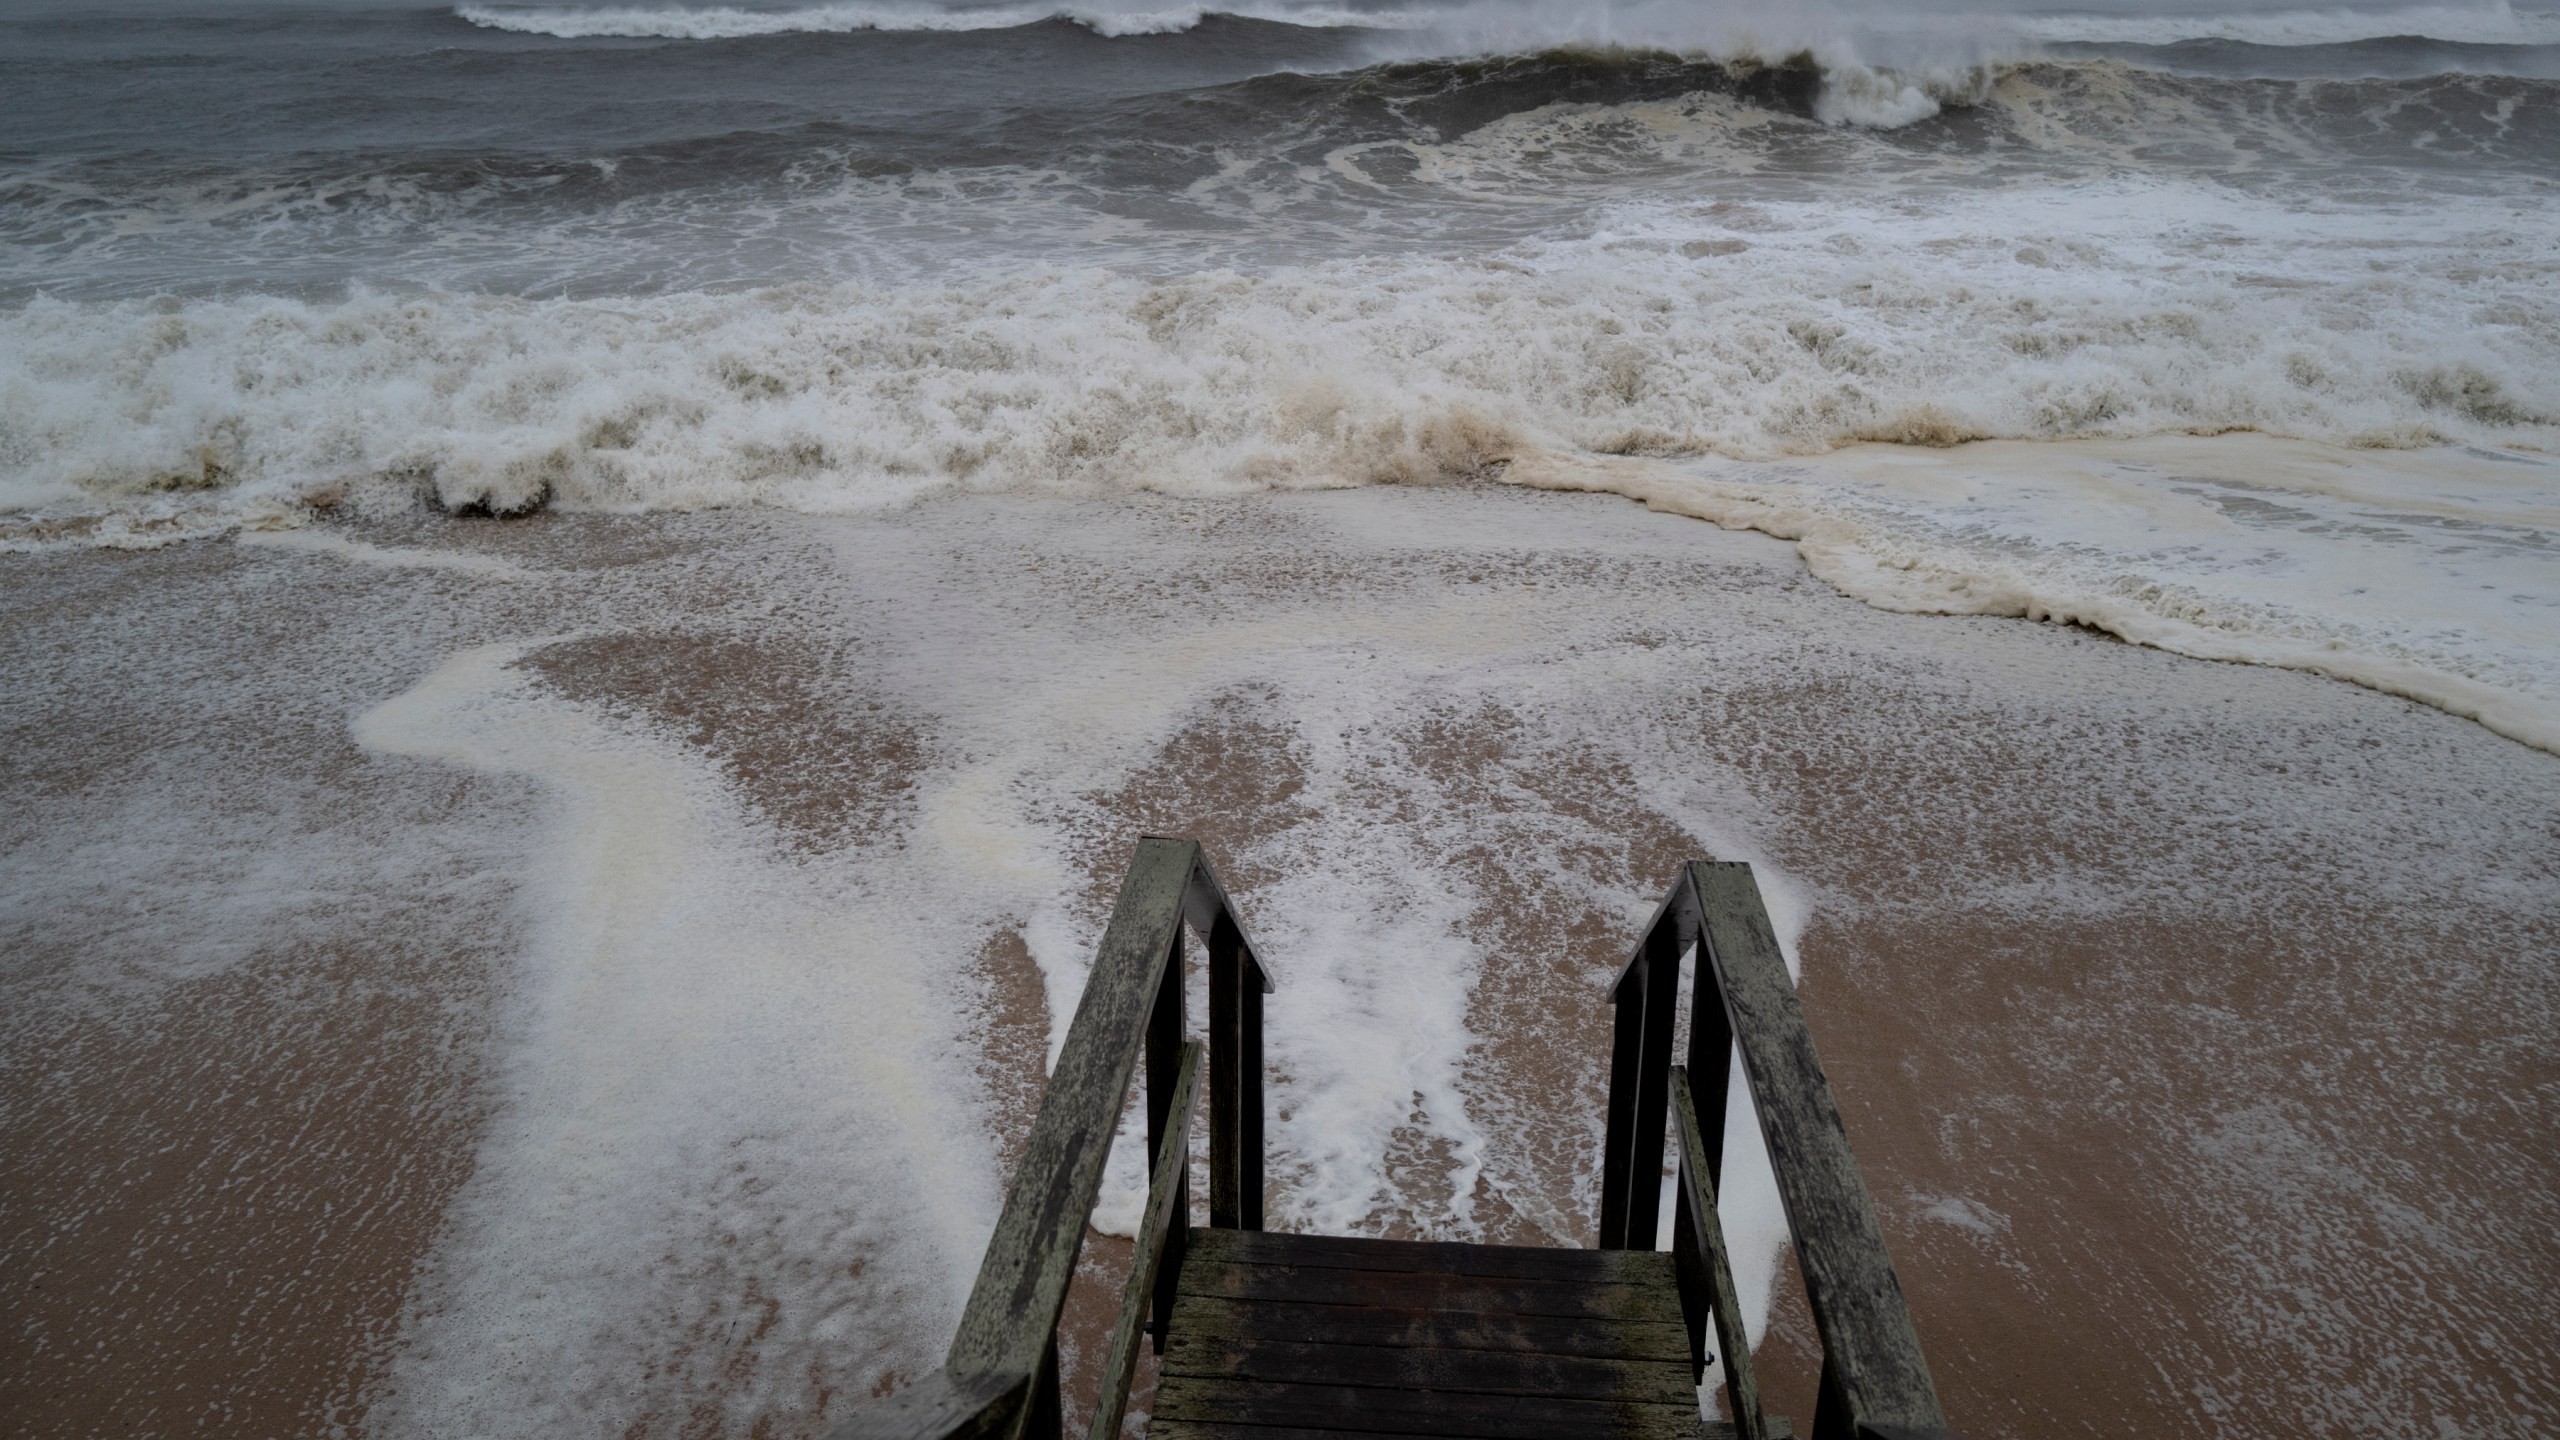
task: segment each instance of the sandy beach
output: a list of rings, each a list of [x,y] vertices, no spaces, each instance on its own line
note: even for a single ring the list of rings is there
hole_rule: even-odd
[[[2440,710],[2308,673],[2188,659],[2061,624],[1885,613],[1836,593],[1786,543],[1602,497],[1470,484],[1199,500],[944,497],[886,515],[543,515],[512,522],[385,514],[133,553],[81,550],[0,557],[5,734],[0,1072],[0,1409],[8,1433],[807,1435],[934,1361],[949,1331],[1130,843],[1143,832],[1203,841],[1281,976],[1270,1010],[1273,1228],[1589,1244],[1605,1059],[1605,986],[1659,889],[1689,856],[1753,861],[1801,966],[1800,989],[1952,1418],[1974,1437],[2437,1432],[2526,1437],[2560,1426],[2554,1025],[2560,982],[2560,759]],[[1759,1359],[1782,1414],[1810,1416],[1809,1329],[1753,1195],[1734,1194],[1745,1290],[1771,1308]],[[1085,1402],[1107,1300],[1070,1311],[1071,1410]],[[1093,1293],[1126,1247],[1091,1244]]]

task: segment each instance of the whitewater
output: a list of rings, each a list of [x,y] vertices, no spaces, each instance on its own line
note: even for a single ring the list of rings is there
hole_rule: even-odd
[[[1615,492],[1817,543],[1819,573],[1880,605],[2067,619],[2198,656],[2306,666],[2441,705],[2544,749],[2560,743],[2559,592],[2547,527],[2560,502],[2560,258],[2537,83],[2451,73],[2404,81],[2204,81],[2105,59],[2023,61],[1905,81],[1870,69],[1565,53],[1467,66],[1383,65],[1334,81],[1240,81],[1226,132],[1183,143],[1148,131],[1157,101],[1102,106],[1130,134],[967,166],[868,173],[845,136],[789,133],[724,141],[720,168],[616,187],[602,176],[671,164],[668,141],[626,139],[615,157],[489,162],[461,185],[370,155],[261,181],[208,212],[202,181],[128,188],[111,223],[73,211],[63,164],[28,184],[0,350],[0,546],[140,545],[306,523],[335,504],[516,514],[544,505],[629,512],[749,505],[854,514],[949,492],[1219,495],[1487,475]],[[2167,522],[2058,451],[2046,472],[2007,456],[1937,490],[1871,484],[1820,458],[1866,443],[1944,450],[1951,475],[1975,442],[2126,442],[2239,433],[2319,449],[2262,463],[2241,450],[2212,484],[2263,488],[2257,512],[2187,500]],[[243,281],[288,241],[284,263],[332,268],[277,288]]]
[[[0,22],[0,572],[21,587],[1,708],[24,755],[0,934],[33,960],[5,976],[9,1073],[55,1083],[54,1034],[161,1035],[178,996],[308,951],[368,957],[352,980],[229,1005],[203,1045],[271,1023],[282,1070],[416,988],[381,1112],[311,1106],[336,1155],[389,1143],[379,1206],[313,1221],[331,1239],[413,1205],[413,1249],[370,1240],[341,1289],[275,1287],[282,1334],[375,1286],[315,1434],[815,1430],[932,1361],[992,1224],[1008,1144],[1064,1031],[1130,835],[1203,826],[1273,960],[1273,1216],[1289,1228],[1582,1244],[1602,968],[1577,964],[1648,913],[1662,855],[1751,859],[1789,946],[1889,957],[1821,999],[1875,1053],[1910,1040],[1842,994],[2051,953],[2113,975],[2109,936],[2184,915],[2140,1003],[2090,992],[1985,1018],[1970,1125],[2057,1095],[2184,1196],[2154,1236],[2203,1283],[2295,1264],[2318,1304],[2197,1319],[2180,1415],[2273,1406],[2328,1431],[2552,1413],[2540,1342],[2475,1344],[2537,1280],[2524,1203],[2420,1222],[2378,1200],[2371,1223],[2436,1260],[2371,1266],[2349,1220],[2274,1258],[2248,1248],[2350,1170],[2287,1104],[2346,1106],[2209,990],[2303,936],[2455,934],[2486,955],[2530,955],[2548,929],[2543,789],[2560,746],[2560,12],[2506,3],[1761,8],[1701,3],[472,3],[27,0]],[[2489,1014],[2531,1031],[2539,991],[2466,951],[2337,982],[2464,1040],[2458,1074],[2357,1033],[2334,1045],[2419,1117],[2370,1163],[2415,1166],[2518,1043],[2469,1044]],[[2121,1033],[2147,1064],[2192,1040],[2240,1097],[2207,1116],[2128,1121],[2077,1042]],[[1783,1217],[1739,1112],[1725,1206],[1755,1335],[1781,1330]],[[159,1253],[105,1229],[127,1187],[67,1123],[46,1255]],[[1976,1195],[1880,1192],[1891,1223],[2011,1261],[2011,1217]],[[2467,1131],[2449,1205],[2532,1190]],[[2443,1413],[2412,1407],[2378,1355],[2466,1385]],[[1143,1186],[1124,1142],[1094,1223],[1125,1232]],[[2449,1301],[2470,1247],[2520,1257]],[[2266,965],[2324,1015],[2319,964]],[[2074,1138],[2036,1162],[2096,1188]],[[2281,1333],[2281,1364],[2214,1346]]]

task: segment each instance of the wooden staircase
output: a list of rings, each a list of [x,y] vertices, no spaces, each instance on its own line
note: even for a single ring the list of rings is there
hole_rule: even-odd
[[[1549,1436],[1623,1437],[1627,1440],[1695,1440],[1702,1428],[1688,1332],[1672,1257],[1661,1252],[1584,1250],[1290,1235],[1206,1228],[1193,1230],[1180,1273],[1148,1434],[1166,1440],[1277,1440],[1283,1436],[1404,1434],[1529,1440]]]
[[[1141,1345],[1154,1344],[1160,1376],[1146,1433],[1161,1440],[1313,1440],[1320,1436],[1629,1440],[1778,1440],[1792,1429],[1762,1411],[1717,1212],[1726,1080],[1737,1052],[1777,1177],[1825,1360],[1812,1433],[1819,1440],[1912,1440],[1951,1436],[1748,865],[1686,864],[1617,982],[1598,1248],[1587,1250],[1277,1234],[1263,1231],[1261,997],[1273,983],[1197,844],[1151,837],[1140,842],[944,1368],[855,1415],[834,1440],[1051,1440],[1062,1433],[1056,1331],[1107,1153],[1143,1050],[1152,1187],[1087,1440],[1118,1440]],[[1185,926],[1204,941],[1209,985],[1207,1044],[1183,1038]],[[1205,1075],[1210,1113],[1208,1227],[1190,1225],[1190,1134]],[[1696,951],[1687,1065],[1672,1064],[1681,959]],[[1655,1251],[1666,1141],[1677,1159],[1672,1251]],[[1724,1357],[1723,1420],[1702,1413],[1698,1383],[1711,1356]]]

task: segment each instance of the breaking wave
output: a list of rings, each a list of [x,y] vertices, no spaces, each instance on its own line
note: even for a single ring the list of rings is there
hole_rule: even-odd
[[[2448,72],[2405,78],[2254,80],[2163,72],[2106,59],[2046,60],[1918,74],[1786,59],[1705,61],[1658,52],[1555,52],[1464,61],[1393,62],[1330,75],[1288,74],[1004,118],[964,133],[819,122],[581,149],[292,154],[252,164],[221,156],[196,174],[161,157],[0,168],[0,297],[187,293],[198,275],[261,274],[269,286],[309,290],[378,275],[451,289],[586,293],[737,287],[791,278],[878,284],[922,273],[908,257],[966,266],[996,238],[1060,262],[1173,272],[1452,244],[1475,250],[1587,231],[1592,209],[1673,187],[1702,196],[1805,198],[1845,183],[1940,209],[1956,191],[2083,174],[2204,180],[2320,206],[2342,188],[2408,205],[2545,184],[2560,145],[2560,83],[2505,75]]]
[[[453,13],[477,27],[563,38],[654,38],[716,40],[796,33],[993,30],[1064,18],[1112,37],[1179,33],[1214,15],[1319,28],[1400,30],[1426,42],[1458,43],[1460,50],[1519,50],[1578,44],[1655,46],[1729,54],[1738,39],[1809,49],[1818,40],[1848,41],[1875,28],[1878,17],[1852,9],[1814,6],[1785,16],[1741,15],[1711,4],[1642,3],[1595,6],[1532,3],[1379,7],[1307,4],[1137,6],[1028,4],[947,5],[927,0],[833,0],[829,3],[781,7],[656,5],[462,5]],[[1896,18],[1899,42],[2080,42],[2163,45],[2195,40],[2225,40],[2270,45],[2327,45],[2396,37],[2491,45],[2560,44],[2560,12],[2517,10],[2505,0],[2482,3],[2307,7],[2260,11],[2015,15],[1994,10]]]
[[[2346,6],[2204,14],[2178,13],[2118,15],[2091,13],[2022,17],[2015,22],[2018,35],[2039,41],[2161,45],[2198,40],[2222,40],[2274,46],[2336,45],[2395,37],[2483,45],[2560,45],[2560,11],[2519,11],[2503,0],[2486,3],[2368,7]]]
[[[1025,5],[953,8],[927,3],[833,3],[787,9],[755,9],[733,6],[687,7],[602,6],[598,7],[465,5],[453,12],[473,25],[491,29],[564,38],[649,38],[719,40],[790,34],[835,34],[868,31],[923,31],[956,32],[1009,29],[1055,20],[1067,20],[1109,37],[1179,33],[1192,29],[1212,14],[1322,28],[1389,28],[1412,23],[1413,16],[1324,8],[1218,9],[1197,5],[1141,10]]]
[[[36,303],[0,315],[0,506],[70,514],[294,503],[316,489],[393,485],[458,508],[518,509],[541,500],[628,510],[761,503],[830,510],[894,504],[933,488],[1204,492],[1431,478],[1530,450],[1774,457],[1878,439],[1931,443],[2254,429],[2348,445],[2560,444],[2560,263],[2521,223],[2477,208],[2305,246],[2297,218],[2277,209],[2175,215],[2176,196],[2139,182],[2082,198],[2067,220],[2029,196],[1932,219],[1862,214],[1835,202],[1630,212],[1602,238],[1467,259],[1355,260],[1259,275],[1215,272],[1158,280],[1070,270],[893,290],[814,286],[573,301],[455,294]]]
[[[672,65],[710,92],[767,94],[778,54],[804,59],[800,107],[691,125],[616,121],[563,142],[528,115],[506,137],[257,152],[50,158],[1,175],[0,548],[141,544],[307,522],[331,508],[875,511],[941,493],[1221,495],[1488,476],[1609,491],[1797,538],[1824,578],[1884,605],[2067,617],[2193,653],[2300,665],[2400,690],[2560,750],[2560,663],[2533,625],[2560,589],[2542,577],[2560,438],[2560,265],[2546,222],[2560,87],[2513,72],[2247,74],[2252,55],[2211,51],[2215,74],[2097,55],[1879,68],[1800,51],[1578,48],[1362,63],[1321,73],[1173,69],[920,120],[906,100],[828,111],[861,63],[876,77],[979,45],[1031,74],[1058,51],[1106,48],[1042,9],[1046,30],[1007,39],[587,47],[604,89]],[[2124,448],[2239,430],[2319,451],[2294,470],[2400,468],[2350,499],[2262,501],[2245,473],[2161,487],[2125,466],[2055,489],[2041,459],[2077,442]],[[436,64],[498,98],[562,63],[556,46],[490,40]],[[2020,444],[1998,488],[1944,466],[1927,503],[1876,500],[1923,457],[1978,440]],[[2364,575],[2394,553],[2434,557],[2363,629],[2324,619],[2370,603]],[[1150,53],[1240,49],[1256,65],[1278,28],[1202,26]],[[614,11],[619,15],[834,16],[850,25],[888,9]],[[2278,595],[2272,575],[2312,554],[2325,586]],[[2193,543],[2159,540],[2162,506],[2190,515]],[[2030,495],[1995,526],[1980,499]]]

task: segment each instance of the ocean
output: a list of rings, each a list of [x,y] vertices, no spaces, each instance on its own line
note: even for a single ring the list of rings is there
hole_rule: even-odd
[[[941,6],[366,5],[14,8],[0,86],[0,544],[143,543],[284,523],[352,490],[504,513],[545,504],[627,512],[747,505],[864,513],[940,492],[1221,494],[1432,479],[1499,466],[1826,539],[1843,581],[1880,604],[2060,617],[2212,656],[2311,665],[2443,704],[2536,746],[2560,746],[2552,447],[2560,440],[2560,16],[2497,4],[2398,8],[1905,14],[1675,6],[1276,7],[1240,12]],[[1861,470],[1853,446],[2098,442],[2089,463],[1950,500]],[[2235,432],[2321,445],[2321,455],[2187,483],[2103,443]]]
[[[958,1308],[1135,834],[1202,837],[1270,954],[1273,1224],[1306,1230],[1585,1244],[1611,966],[1682,858],[1758,866],[1955,1422],[1970,1434],[2404,1431],[2528,1436],[2560,1423],[2550,1067],[2560,856],[2560,12],[2525,4],[1944,6],[1260,0],[1260,4],[0,2],[0,1152],[0,1409],[50,1433],[814,1435],[931,1366]],[[1738,1111],[1725,1209],[1771,1386],[1803,1428],[1813,1361],[1767,1167]],[[1063,1361],[1079,1408],[1141,1174],[1121,1145]]]

